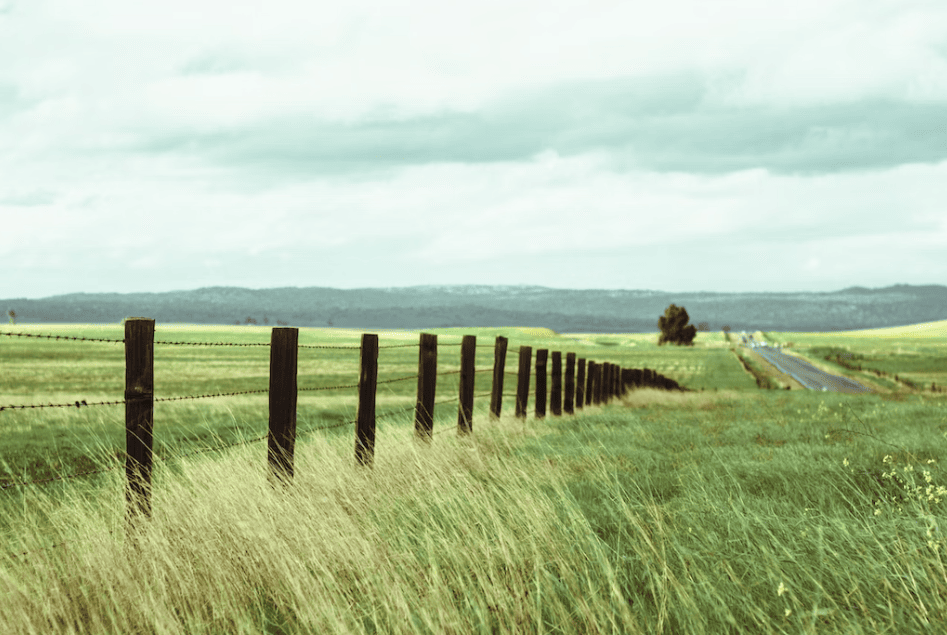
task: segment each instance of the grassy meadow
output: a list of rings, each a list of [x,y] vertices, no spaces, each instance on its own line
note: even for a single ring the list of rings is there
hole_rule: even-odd
[[[413,441],[414,379],[379,385],[375,467],[358,469],[353,462],[356,390],[303,390],[358,383],[358,349],[300,349],[295,477],[290,487],[274,491],[266,479],[266,441],[266,393],[155,403],[154,515],[135,535],[124,532],[123,405],[0,411],[0,486],[99,469],[97,474],[33,485],[13,485],[0,491],[0,633],[906,633],[947,631],[946,498],[947,395],[895,381],[874,393],[858,395],[759,389],[720,333],[700,333],[694,347],[656,347],[657,334],[557,334],[544,329],[433,329],[439,336],[439,373],[459,369],[460,335],[478,334],[477,369],[492,368],[494,336],[509,337],[505,394],[514,394],[519,345],[574,353],[592,360],[656,369],[692,392],[634,391],[606,406],[585,408],[575,416],[534,418],[532,389],[526,420],[513,418],[513,396],[507,396],[498,422],[487,418],[488,396],[476,398],[472,436],[456,436],[458,374],[439,376],[436,414],[431,446]],[[123,346],[115,343],[58,341],[0,336],[0,405],[121,400],[124,388]],[[156,398],[267,389],[268,348],[155,345]],[[859,373],[823,360],[822,348],[860,355],[899,376],[939,382],[947,352],[947,331],[932,327],[917,333],[761,334],[824,366]],[[269,327],[158,325],[156,340],[268,343]],[[0,330],[122,339],[122,326],[16,325]],[[381,349],[379,381],[417,373],[417,348]],[[300,329],[300,344],[358,347],[360,332],[338,329]],[[381,346],[416,343],[418,332],[379,332]],[[478,373],[475,394],[489,393],[492,373]]]

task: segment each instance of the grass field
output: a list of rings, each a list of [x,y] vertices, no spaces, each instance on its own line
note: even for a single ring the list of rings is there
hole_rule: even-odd
[[[0,624],[10,633],[307,633],[661,633],[902,633],[947,631],[946,491],[947,395],[893,381],[887,393],[855,395],[759,389],[719,333],[700,333],[694,348],[656,347],[656,334],[564,334],[538,329],[438,329],[440,372],[459,369],[459,335],[478,334],[477,368],[491,368],[493,337],[510,337],[505,393],[514,393],[518,346],[529,345],[633,367],[650,367],[693,390],[686,394],[640,389],[605,407],[587,408],[575,417],[512,418],[513,398],[507,396],[500,421],[486,418],[487,397],[477,398],[472,436],[456,437],[456,401],[438,406],[431,448],[412,441],[415,379],[378,386],[378,411],[399,413],[379,420],[374,469],[354,467],[352,426],[306,432],[355,418],[355,389],[300,392],[294,484],[284,492],[267,486],[265,440],[182,457],[214,445],[262,437],[268,427],[266,394],[156,403],[154,518],[134,537],[124,535],[124,471],[115,455],[125,446],[123,406],[0,411],[0,484],[113,467],[107,472],[43,484],[9,487],[0,492],[0,529],[7,550],[0,555]],[[0,405],[121,400],[124,387],[122,344],[0,337]],[[155,346],[156,398],[267,388],[268,348]],[[947,333],[929,327],[925,333],[763,334],[818,362],[823,348],[883,359],[894,375],[937,380],[947,349]],[[300,349],[299,388],[355,384],[358,376],[358,350]],[[189,327],[158,324],[156,340],[269,342],[268,327]],[[417,348],[382,349],[379,380],[417,373]],[[14,326],[0,330],[121,339],[121,326]],[[300,344],[358,346],[360,332],[301,328]],[[438,400],[457,397],[457,374],[438,378]],[[380,333],[381,346],[417,342],[417,333]],[[489,392],[491,374],[478,373],[476,394]]]

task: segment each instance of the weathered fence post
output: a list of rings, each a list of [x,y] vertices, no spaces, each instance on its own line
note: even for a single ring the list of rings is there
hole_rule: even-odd
[[[437,371],[437,335],[422,333],[420,337],[420,344],[417,397],[415,420],[415,432],[417,437],[430,442],[433,432],[433,417]]]
[[[612,372],[613,364],[610,362],[606,362],[605,367],[601,370],[604,374],[602,378],[602,403],[609,403],[612,399]]]
[[[576,408],[583,408],[585,404],[585,398],[586,394],[585,390],[586,372],[586,358],[579,358],[576,385]]]
[[[566,357],[565,382],[565,392],[564,411],[569,414],[574,414],[575,380],[575,368],[576,354],[568,351]]]
[[[295,327],[278,327],[271,330],[269,392],[268,463],[272,477],[287,484],[292,478],[294,473],[294,451],[296,431],[298,331]]]
[[[607,403],[612,400],[612,362],[606,362],[602,367],[602,403]]]
[[[530,380],[530,373],[532,350],[530,346],[521,346],[519,353],[519,362],[515,416],[521,418],[525,418],[528,401],[528,392]]]
[[[151,486],[153,434],[154,382],[154,320],[146,318],[128,318],[125,322],[125,368],[126,458],[126,518],[129,528],[133,528],[138,518],[151,516]]]
[[[497,336],[495,345],[492,392],[490,410],[491,414],[491,418],[498,419],[500,415],[502,404],[505,364],[507,347],[508,342],[506,337]]]
[[[552,414],[556,416],[561,416],[562,412],[562,376],[561,351],[552,351],[552,371],[550,391],[550,409]]]
[[[537,349],[536,364],[536,378],[535,383],[536,397],[535,414],[536,418],[544,418],[546,413],[547,391],[547,374],[546,370],[547,366],[548,349]]]
[[[355,453],[356,462],[360,465],[371,467],[373,463],[376,425],[375,414],[379,347],[377,334],[363,334],[361,343],[359,383],[359,401],[356,420]]]
[[[599,402],[603,404],[607,404],[609,400],[608,395],[608,385],[610,362],[605,362],[598,367],[600,373],[600,377],[598,381]]]
[[[459,385],[458,434],[469,434],[472,430],[472,417],[475,381],[475,368],[476,336],[470,335],[465,335],[462,340],[461,353],[461,368]]]
[[[596,384],[596,371],[597,363],[589,359],[587,369],[586,400],[585,404],[597,405],[595,386]]]
[[[596,383],[597,403],[603,405],[607,404],[607,398],[605,392],[607,363],[599,364],[596,367]]]

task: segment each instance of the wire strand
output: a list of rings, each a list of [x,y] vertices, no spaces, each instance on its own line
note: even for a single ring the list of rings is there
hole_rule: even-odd
[[[73,407],[77,408],[84,407],[104,405],[117,405],[126,403],[124,400],[107,402],[97,402],[89,403],[85,400],[78,400],[72,403],[60,404],[42,404],[20,405],[12,405],[0,406],[0,411],[6,410],[55,407]]]
[[[59,340],[88,341],[100,342],[119,343],[124,343],[124,339],[118,340],[114,339],[94,338],[78,337],[74,336],[54,335],[40,334],[20,333],[0,332],[0,335],[4,335],[14,337],[21,337],[42,338]]]

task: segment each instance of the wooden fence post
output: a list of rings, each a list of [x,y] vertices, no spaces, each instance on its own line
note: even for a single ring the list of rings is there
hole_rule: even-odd
[[[535,414],[536,418],[544,418],[546,411],[547,393],[546,386],[547,374],[546,370],[547,366],[548,349],[537,349],[536,364],[536,378],[535,382],[536,398]]]
[[[472,430],[472,416],[474,396],[475,376],[476,335],[465,335],[462,340],[461,353],[461,368],[459,385],[458,434],[469,434]]]
[[[585,398],[586,394],[585,390],[586,372],[586,358],[579,358],[576,385],[576,408],[583,408],[585,404]]]
[[[608,394],[611,390],[611,386],[608,385],[609,375],[612,369],[611,362],[605,362],[602,366],[602,381],[599,387],[602,392],[602,403],[606,405],[609,401]]]
[[[294,451],[296,431],[298,331],[295,327],[276,327],[271,330],[269,392],[268,463],[271,475],[276,481],[287,483],[292,479],[294,472]]]
[[[153,438],[154,376],[154,320],[146,318],[127,318],[125,322],[125,362],[126,466],[126,518],[129,528],[133,528],[140,517],[151,518],[151,485]]]
[[[608,401],[605,396],[605,371],[608,367],[608,362],[595,365],[595,388],[596,404],[605,405]]]
[[[572,352],[567,352],[566,359],[565,382],[565,394],[564,411],[569,414],[574,414],[575,380],[575,368],[576,354]]]
[[[530,373],[532,350],[530,346],[521,346],[519,354],[518,380],[515,416],[521,418],[525,418],[528,401],[528,392],[530,380]]]
[[[589,359],[587,367],[586,398],[585,404],[598,405],[596,398],[595,383],[596,371],[597,363]]]
[[[505,364],[507,347],[508,342],[506,337],[498,336],[495,343],[495,347],[491,401],[490,410],[491,414],[491,418],[498,419],[500,415],[502,404]]]
[[[430,442],[433,432],[433,418],[437,372],[437,335],[421,333],[420,341],[417,400],[415,418],[415,432],[417,437]]]
[[[355,437],[355,455],[356,461],[359,465],[371,467],[373,463],[375,443],[375,436],[376,426],[375,413],[378,365],[378,355],[379,347],[377,334],[363,334],[361,341],[359,384],[359,401],[357,415]]]
[[[600,394],[600,403],[604,404],[608,404],[607,386],[609,363],[605,362],[596,367],[600,373],[600,376],[598,380],[598,390]]]
[[[550,393],[550,407],[551,413],[555,416],[561,416],[562,412],[562,376],[561,351],[552,351],[552,371]]]

